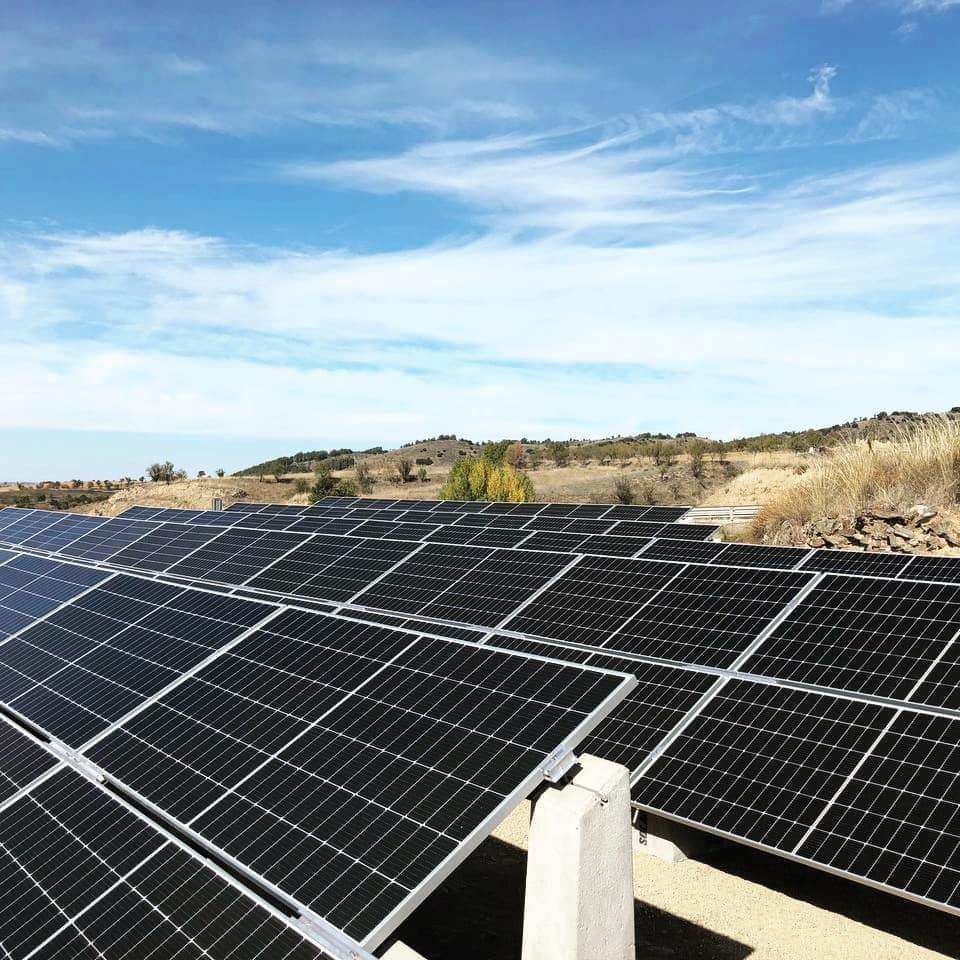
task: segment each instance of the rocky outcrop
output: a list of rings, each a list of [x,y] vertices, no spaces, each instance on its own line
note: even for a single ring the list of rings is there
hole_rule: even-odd
[[[889,551],[912,553],[960,552],[960,525],[925,505],[918,505],[905,513],[874,512],[850,518],[828,518],[801,525],[784,522],[774,534],[765,538],[766,542],[782,544],[804,544],[814,547],[839,548],[866,551]]]

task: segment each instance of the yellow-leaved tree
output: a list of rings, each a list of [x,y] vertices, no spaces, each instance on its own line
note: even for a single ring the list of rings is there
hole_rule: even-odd
[[[440,493],[441,498],[452,500],[524,502],[532,501],[535,496],[534,488],[528,476],[507,464],[492,464],[483,458],[459,460],[454,464]]]

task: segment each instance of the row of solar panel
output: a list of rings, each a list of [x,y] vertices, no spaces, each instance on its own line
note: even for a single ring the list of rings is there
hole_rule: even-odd
[[[525,503],[369,498],[328,497],[307,506],[282,504],[237,502],[228,507],[226,513],[285,513],[291,515],[308,515],[320,511],[333,509],[363,511],[381,511],[384,519],[389,519],[389,513],[406,513],[412,515],[421,515],[441,513],[476,514],[492,516],[529,517],[605,518],[615,520],[628,520],[675,521],[684,516],[691,508],[684,506],[563,503]]]
[[[564,657],[607,669],[634,671],[640,682],[624,704],[588,739],[584,749],[627,764],[635,771],[634,798],[646,808],[952,909],[960,908],[952,850],[957,842],[960,760],[957,748],[958,719],[926,712],[699,671],[646,664],[596,651],[564,649],[546,643],[497,634],[487,644]],[[224,687],[287,714],[316,694],[306,683],[324,663],[307,661],[288,630],[284,635],[296,679],[232,688],[237,666],[203,677],[206,685],[170,705],[171,711],[131,725],[122,738],[113,734],[87,752],[95,763],[104,758],[149,799],[172,807],[191,823],[224,769],[245,762],[246,751],[236,743],[236,725],[242,728],[241,744],[248,746],[249,731],[265,730],[265,720],[253,707],[234,708],[227,728],[198,741],[192,717],[205,724]],[[204,743],[206,760],[179,757],[176,751],[182,742]],[[342,732],[352,744],[371,718],[359,710],[356,726]],[[448,703],[434,676],[424,681],[445,710]],[[284,780],[276,789],[305,795],[296,782]],[[397,742],[403,744],[412,731],[401,723]],[[15,565],[40,562],[35,558],[20,558]],[[273,743],[254,743],[267,754]],[[779,586],[789,592],[795,584],[783,580]],[[917,609],[917,616],[928,617],[931,609]],[[344,746],[339,755],[347,760],[350,748]],[[369,761],[383,763],[383,754]]]
[[[684,564],[641,557],[628,559],[436,544],[421,545],[329,535],[302,536],[245,530],[222,531],[212,538],[198,526],[165,524],[109,556],[110,564],[332,604],[346,603],[425,621],[438,620],[572,643],[652,660],[730,669],[831,689],[928,704],[960,710],[960,645],[951,641],[960,628],[960,586],[829,574],[814,582],[815,572]],[[138,521],[111,520],[88,537],[111,536],[110,529]],[[839,554],[820,552],[814,560]],[[787,617],[771,626],[794,603]],[[760,649],[753,644],[767,632]]]
[[[550,757],[565,744],[572,747],[635,683],[632,677],[465,643],[425,638],[388,628],[5,550],[0,555],[0,592],[35,603],[27,621],[0,643],[0,700],[9,715],[84,756],[84,771],[100,774],[125,794],[152,805],[201,846],[253,875],[261,887],[310,915],[314,912],[355,941],[373,947],[394,926],[424,883],[434,883],[539,781]],[[6,956],[24,957],[59,931],[78,904],[64,905],[51,879],[16,885],[23,864],[2,859],[8,848],[0,845],[0,869],[6,870],[3,917],[13,928],[0,934]],[[0,800],[17,797],[20,788],[48,770],[0,751]],[[10,896],[42,925],[21,944]],[[74,880],[68,848],[49,855],[65,884]],[[0,837],[13,809],[33,809],[24,797],[0,813]]]
[[[202,511],[134,506],[123,512],[122,518],[159,522],[178,522],[225,527],[285,530],[292,532],[330,532],[413,540],[437,539],[443,529],[448,540],[463,542],[480,535],[497,536],[502,546],[513,546],[535,533],[562,533],[584,537],[588,535],[633,538],[667,536],[679,539],[704,540],[716,533],[717,527],[660,521],[621,519],[572,518],[549,516],[518,516],[440,511],[412,516],[397,511],[332,508],[313,510],[306,516],[265,512],[251,513]],[[638,545],[632,538],[624,546],[628,555],[636,551]]]

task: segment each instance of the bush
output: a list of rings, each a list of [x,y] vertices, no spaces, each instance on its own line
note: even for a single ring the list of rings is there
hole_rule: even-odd
[[[337,496],[350,497],[357,496],[357,486],[352,481],[334,478],[327,473],[325,477],[319,477],[309,492],[309,502],[314,503],[328,496]]]
[[[570,458],[570,449],[567,443],[549,440],[545,442],[545,451],[548,458],[553,460],[557,467],[562,467],[568,465]]]
[[[524,469],[527,465],[528,459],[525,447],[519,442],[513,442],[508,448],[505,455],[505,462],[515,469],[520,470]]]
[[[294,487],[297,494],[307,493],[310,489],[310,485],[309,481],[302,477],[296,479],[294,483]]]
[[[216,469],[216,474],[218,478],[222,478],[225,474],[225,472],[224,468],[220,467]]]
[[[483,458],[461,460],[455,463],[440,493],[441,499],[478,501],[530,502],[535,498],[534,489],[529,477],[506,464],[492,464]]]
[[[507,439],[497,441],[489,441],[482,444],[480,452],[481,458],[494,465],[498,465],[504,462],[508,451],[512,442]]]
[[[364,460],[356,464],[355,471],[355,477],[356,483],[361,493],[367,494],[372,492],[374,488],[374,480],[369,466]]]
[[[408,482],[412,479],[412,475],[413,465],[412,461],[404,457],[400,457],[395,461],[396,477],[399,483],[404,484]]]
[[[633,504],[635,501],[635,495],[631,481],[625,477],[621,477],[616,480],[614,488],[614,499],[621,504]]]
[[[426,483],[428,480],[428,476],[427,472],[426,467],[421,465],[417,471],[417,477],[421,483]]]
[[[163,481],[169,483],[175,478],[176,470],[172,462],[168,461],[161,462],[156,462],[148,466],[146,469],[148,475],[153,482],[158,482]]]
[[[415,462],[417,466],[428,466],[433,465],[434,461],[430,456],[426,457],[416,458]]]
[[[690,443],[688,447],[688,451],[690,459],[690,470],[691,474],[695,479],[699,480],[703,477],[705,470],[705,465],[706,443],[701,440],[697,440]]]

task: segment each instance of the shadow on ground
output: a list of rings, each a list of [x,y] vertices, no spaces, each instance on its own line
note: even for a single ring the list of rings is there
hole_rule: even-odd
[[[396,932],[395,937],[431,960],[520,960],[526,853],[495,838],[489,838],[471,856]],[[752,951],[751,947],[636,900],[637,956],[678,960],[744,960]]]
[[[730,843],[700,859],[718,869],[772,889],[792,898],[804,901],[949,957],[960,957],[960,917],[949,915],[881,891],[743,846]]]

